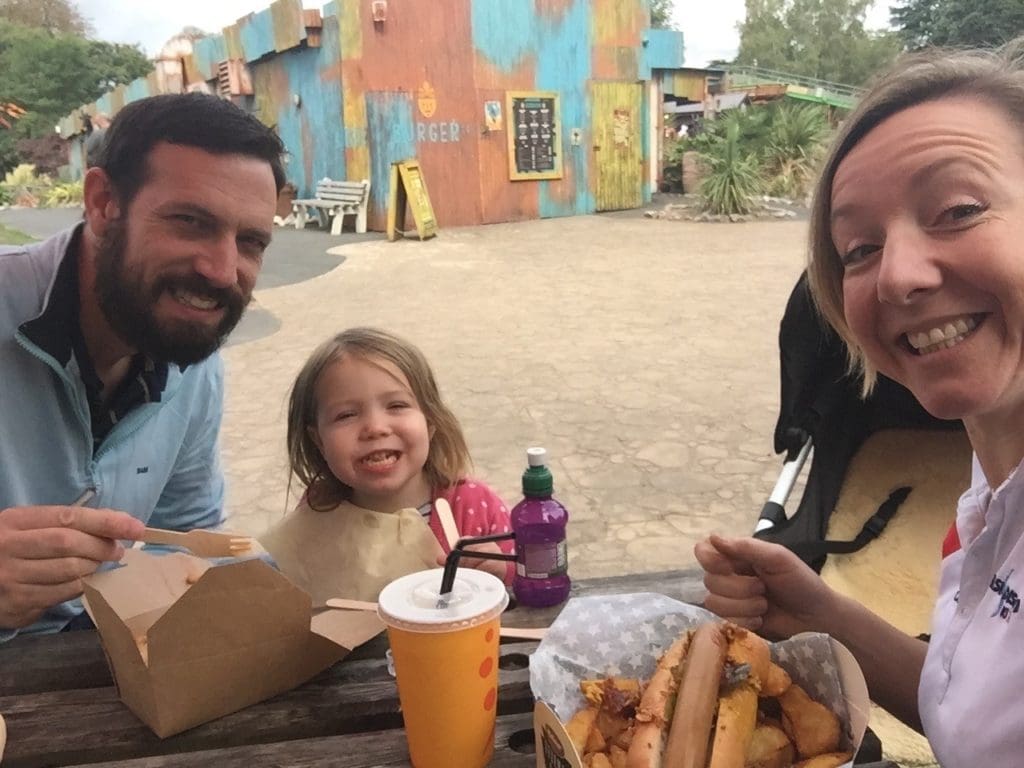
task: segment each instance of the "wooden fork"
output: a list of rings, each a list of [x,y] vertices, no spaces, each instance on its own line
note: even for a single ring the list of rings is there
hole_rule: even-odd
[[[200,557],[236,557],[248,554],[253,549],[253,538],[232,533],[211,531],[198,529],[182,532],[146,527],[141,541],[148,544],[158,544],[184,547]]]
[[[460,537],[453,515],[451,508],[446,499],[442,498],[438,498],[435,502],[435,509],[440,522],[450,550],[454,550]]]

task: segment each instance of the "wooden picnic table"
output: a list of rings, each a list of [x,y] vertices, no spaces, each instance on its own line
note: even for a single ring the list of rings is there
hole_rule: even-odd
[[[120,702],[95,631],[78,631],[46,636],[17,638],[0,649],[0,712],[7,721],[8,741],[2,768],[30,768],[89,765],[95,768],[161,768],[213,765],[223,768],[259,768],[263,766],[362,768],[409,765],[396,688],[385,662],[386,639],[383,635],[359,648],[343,660],[304,685],[276,697],[161,741]],[[501,643],[495,755],[491,765],[500,768],[531,768],[535,763],[532,717],[533,700],[529,684],[529,656],[538,643],[513,641]],[[700,602],[705,594],[697,571],[689,570],[575,581],[573,596],[646,592],[657,592],[688,602]],[[560,606],[549,609],[512,608],[503,617],[504,626],[547,627],[559,613]],[[890,763],[874,763],[864,768],[898,768]]]

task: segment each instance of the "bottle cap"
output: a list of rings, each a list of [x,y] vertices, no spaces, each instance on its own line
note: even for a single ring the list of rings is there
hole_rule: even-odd
[[[524,495],[528,497],[550,497],[553,492],[553,478],[549,469],[546,465],[547,458],[545,448],[527,448],[528,466],[522,476],[522,487]]]

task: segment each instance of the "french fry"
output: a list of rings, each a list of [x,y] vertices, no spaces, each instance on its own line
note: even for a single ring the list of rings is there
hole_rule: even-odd
[[[795,750],[791,741],[781,728],[771,725],[761,724],[756,727],[747,751],[745,768],[787,768],[793,763],[795,756]]]
[[[565,726],[565,730],[578,754],[583,755],[585,747],[597,716],[597,708],[587,707],[576,712]]]
[[[805,690],[793,682],[785,670],[771,661],[769,644],[753,633],[729,623],[716,627],[723,642],[718,646],[725,664],[709,681],[709,704],[714,705],[707,768],[837,768],[851,759],[851,754],[838,752],[841,726],[836,715],[809,697]],[[643,729],[654,729],[663,737],[667,720],[675,722],[668,697],[687,670],[682,664],[691,640],[692,631],[681,636],[662,657],[652,678],[642,685],[637,679],[614,677],[582,680],[579,687],[586,703],[564,726],[584,768],[621,768],[657,765],[669,749],[663,740],[659,749]],[[679,653],[671,656],[670,651],[678,647]]]
[[[580,682],[580,691],[586,700],[595,707],[599,707],[603,700],[605,679],[593,679]]]
[[[778,698],[783,714],[782,723],[787,734],[794,742],[799,756],[805,759],[835,752],[838,748],[840,736],[840,725],[837,716],[821,704],[812,700],[800,686],[794,683]]]
[[[817,756],[797,763],[793,768],[837,768],[847,762],[852,758],[852,753],[846,752],[841,753],[830,753]]]
[[[609,758],[612,768],[626,768],[626,764],[628,745],[625,748],[614,745],[610,748],[609,754]]]
[[[586,753],[603,753],[607,748],[607,743],[604,735],[598,727],[594,727],[590,730],[583,752]]]
[[[762,682],[762,686],[761,695],[765,697],[777,697],[784,693],[791,684],[791,679],[786,671],[781,667],[770,661],[768,672],[766,677]]]

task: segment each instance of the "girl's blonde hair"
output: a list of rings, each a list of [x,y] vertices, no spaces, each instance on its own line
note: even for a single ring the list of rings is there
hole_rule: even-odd
[[[1024,125],[1024,39],[1022,35],[996,51],[934,49],[901,57],[891,69],[878,79],[845,121],[828,154],[814,192],[811,213],[808,276],[812,294],[821,313],[845,341],[850,359],[850,370],[862,372],[865,395],[871,391],[878,375],[855,341],[845,319],[843,303],[843,268],[833,242],[830,223],[832,187],[837,168],[853,148],[872,130],[888,118],[910,107],[947,97],[968,96],[985,100],[1004,111],[1017,125]]]
[[[427,360],[418,348],[402,338],[376,328],[360,327],[346,330],[318,346],[307,360],[296,379],[289,400],[287,442],[291,472],[307,487],[307,504],[316,509],[327,509],[351,497],[352,488],[334,476],[310,432],[316,429],[318,406],[316,395],[317,382],[327,367],[345,356],[351,356],[370,361],[377,359],[390,362],[405,376],[424,415],[431,436],[425,470],[431,488],[448,488],[469,474],[472,464],[465,438],[458,420],[442,400],[435,378]]]

